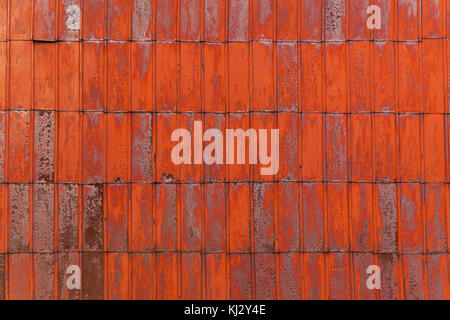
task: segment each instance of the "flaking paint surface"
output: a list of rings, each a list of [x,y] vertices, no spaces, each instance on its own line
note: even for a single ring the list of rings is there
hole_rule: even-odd
[[[450,177],[449,30],[450,4],[449,0],[219,0],[0,0],[0,299],[450,299],[449,259]],[[172,131],[181,127],[192,130],[194,122],[201,120],[205,128],[280,129],[280,170],[274,177],[260,176],[260,165],[174,165],[170,157]],[[380,31],[366,28],[367,6],[373,3],[382,8]],[[368,265],[381,267],[381,290],[369,290],[366,285]],[[81,267],[81,290],[67,288],[69,265]]]

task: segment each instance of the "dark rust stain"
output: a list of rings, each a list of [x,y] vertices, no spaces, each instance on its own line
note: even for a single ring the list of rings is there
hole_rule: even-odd
[[[63,251],[74,250],[78,249],[78,225],[79,203],[78,199],[79,193],[79,189],[78,185],[66,184],[68,185],[61,185],[59,190],[58,213],[58,248]]]
[[[83,203],[83,249],[88,251],[103,250],[104,248],[103,214],[103,185],[84,186]]]
[[[82,257],[82,295],[84,300],[100,300],[104,298],[104,254],[101,252],[83,252]]]

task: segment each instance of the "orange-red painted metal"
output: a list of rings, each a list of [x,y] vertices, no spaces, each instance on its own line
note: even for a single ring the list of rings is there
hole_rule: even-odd
[[[450,299],[449,265],[450,207],[450,147],[449,61],[450,1],[444,0],[109,0],[0,0],[0,299]],[[261,165],[175,165],[171,159],[171,131],[183,127],[193,132],[195,121],[202,121],[203,128],[232,129],[279,129],[279,170],[275,176],[261,176]],[[381,267],[381,289],[371,290],[366,286],[368,266]],[[381,29],[367,28],[368,6],[377,4],[381,11]],[[81,268],[80,289],[67,286],[69,265]]]

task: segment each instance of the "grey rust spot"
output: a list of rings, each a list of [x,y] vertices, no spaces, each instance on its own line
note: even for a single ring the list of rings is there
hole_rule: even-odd
[[[395,276],[395,267],[398,263],[398,259],[397,255],[393,254],[380,254],[378,257],[379,264],[382,271],[381,273],[382,293],[382,299],[386,299],[393,300],[399,298],[397,294],[398,290],[398,284],[397,280]]]
[[[407,270],[408,278],[407,276],[408,286],[408,292],[406,292],[405,297],[408,300],[420,300],[424,299],[423,272],[422,257],[418,255],[412,255],[407,257],[408,261],[407,266],[408,272]]]
[[[76,250],[78,247],[78,214],[79,210],[78,193],[78,186],[69,184],[70,185],[62,185],[60,191],[58,205],[58,246],[60,250]]]
[[[268,258],[273,255],[269,253],[263,254],[256,254],[255,258],[256,278],[256,290],[259,295],[256,299],[273,299],[273,290],[276,286],[276,277],[274,261],[275,260]]]
[[[35,184],[33,190],[33,246],[35,251],[52,251],[54,244],[54,186],[50,184]]]
[[[86,186],[84,190],[83,217],[83,250],[104,250],[103,239],[103,185],[97,185],[95,186]]]
[[[34,273],[35,277],[34,281],[35,285],[35,293],[34,298],[36,299],[45,300],[54,299],[54,272],[55,274],[54,265],[54,254],[49,253],[47,254],[36,254],[34,261]]]
[[[195,185],[190,184],[185,186],[186,190],[186,195],[184,201],[185,210],[183,214],[183,222],[188,231],[188,237],[189,241],[201,240],[201,228],[200,217],[194,214],[197,209],[199,209],[199,202],[197,199],[196,194],[199,194],[200,190],[200,185],[197,184]]]
[[[138,171],[144,180],[148,180],[151,181],[153,176],[152,169],[152,137],[153,133],[152,120],[152,115],[139,115],[136,120],[139,121],[140,132],[134,135],[133,143],[133,147],[132,165],[133,171]]]
[[[25,184],[10,184],[8,187],[9,194],[10,222],[9,245],[9,250],[15,252],[22,252],[30,250],[29,249],[29,186]]]
[[[340,121],[341,116],[330,116],[330,119],[333,119],[331,125],[330,132],[333,136],[329,138],[331,138],[333,157],[331,161],[327,158],[327,163],[328,175],[332,177],[336,177],[339,173],[340,170],[346,170],[347,158],[347,151],[344,143],[338,143],[338,140],[342,140],[346,141],[347,137],[347,133],[343,125],[342,121]]]
[[[152,8],[149,0],[135,0],[135,12],[132,19],[133,36],[138,39],[145,39],[147,31],[148,31],[151,19],[152,12]]]
[[[282,293],[281,299],[295,299],[299,297],[301,288],[300,287],[300,279],[292,276],[298,276],[298,271],[295,267],[293,262],[295,258],[294,257],[295,253],[285,253],[280,255],[282,267],[280,271],[280,277],[281,287],[283,288]]]
[[[395,185],[391,184],[378,184],[379,192],[379,206],[381,210],[382,216],[381,244],[381,248],[380,248],[382,252],[395,252],[397,248],[397,217],[396,198]]]
[[[34,145],[35,154],[39,155],[35,160],[35,168],[37,175],[37,180],[40,182],[51,182],[54,178],[54,154],[55,132],[55,123],[54,112],[37,112],[35,116]]]
[[[401,197],[401,204],[402,208],[405,213],[406,214],[402,216],[406,219],[402,222],[406,222],[407,225],[411,226],[415,225],[415,215],[417,207],[414,201],[410,199],[407,195],[402,194]]]
[[[326,0],[325,5],[325,27],[326,31],[333,35],[337,35],[342,32],[343,28],[342,24],[344,23],[342,21],[345,14],[345,4],[344,0]]]
[[[248,13],[249,9],[248,4],[249,6],[249,1],[232,1],[229,5],[230,19],[229,26],[229,30],[234,30],[232,40],[246,40],[248,33],[248,19],[249,21]]]
[[[257,252],[274,252],[274,234],[272,231],[270,234],[270,239],[267,239],[269,232],[273,227],[272,212],[267,212],[264,207],[264,197],[266,193],[268,188],[268,184],[259,183],[254,185],[254,198],[253,198],[255,233],[254,231],[255,244],[255,248]]]

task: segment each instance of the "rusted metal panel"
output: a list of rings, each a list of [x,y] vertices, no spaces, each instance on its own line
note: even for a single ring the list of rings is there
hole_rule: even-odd
[[[0,299],[450,299],[448,239],[450,235],[450,127],[448,33],[449,1],[389,0],[227,0],[132,0],[0,0]],[[267,137],[267,158],[278,150],[276,173],[264,176],[265,162],[249,163],[253,154],[263,159],[261,132],[278,129],[278,143]],[[228,147],[230,128],[258,139],[258,146],[247,144],[245,150]],[[171,133],[182,128],[188,148],[178,155],[186,163],[178,164],[172,159],[175,142]],[[381,288],[373,288],[368,281],[372,267],[380,267]],[[228,163],[227,153],[244,154],[245,162]]]

